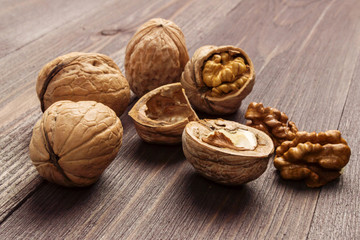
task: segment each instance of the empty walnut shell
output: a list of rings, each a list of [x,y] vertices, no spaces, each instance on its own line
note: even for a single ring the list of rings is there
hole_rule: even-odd
[[[155,18],[150,20],[142,25],[137,31],[127,45],[125,57],[125,71],[127,79],[129,82],[131,90],[139,97],[143,96],[146,93],[160,86],[180,81],[181,74],[186,63],[189,59],[184,36],[180,28],[171,21],[159,18]]]
[[[30,144],[30,158],[41,176],[51,182],[61,185],[71,187],[78,187],[87,186],[94,183],[115,157],[122,143],[123,128],[119,118],[118,118],[113,110],[103,104],[92,101],[84,101],[74,102],[65,100],[56,102],[47,109],[40,120],[35,124]]]
[[[186,65],[181,80],[182,85],[185,90],[191,104],[198,110],[211,114],[229,114],[235,112],[240,106],[242,101],[252,90],[255,80],[255,73],[253,64],[250,58],[242,49],[232,46],[204,46],[196,50],[190,61]]]
[[[275,147],[278,147],[281,143],[285,141],[292,140],[295,136],[295,135],[298,130],[294,122],[288,120],[288,118],[286,114],[274,108],[268,107],[265,108],[262,103],[251,102],[249,105],[247,110],[245,114],[245,118],[249,120],[246,125],[256,128],[266,133],[273,139]]]
[[[180,143],[183,130],[187,123],[194,120],[198,120],[198,117],[191,107],[183,90],[180,83],[175,83],[171,84],[168,84],[155,89],[146,94],[141,98],[138,101],[129,112],[129,114],[133,120],[137,131],[139,135],[144,141],[152,143],[169,144],[173,144]]]
[[[95,101],[103,103],[115,111],[118,116],[122,114],[130,102],[130,89],[127,81],[114,61],[109,57],[105,55],[96,53],[86,53],[74,52],[59,57],[46,64],[39,73],[36,86],[36,90],[41,104],[42,111],[44,111],[53,103],[60,100],[83,101]]]
[[[182,140],[184,153],[186,158],[200,174],[209,179],[222,184],[231,185],[237,185],[251,181],[263,174],[267,167],[269,158],[274,150],[273,142],[269,136],[261,131],[236,122],[219,119],[213,120],[206,120],[194,121],[187,124],[184,130]],[[244,140],[244,135],[250,135]],[[250,139],[247,144],[246,139]]]
[[[341,171],[348,162],[350,157],[351,151],[346,142],[341,136],[340,132],[336,130],[330,130],[328,131],[318,133],[297,132],[295,138],[291,141],[285,141],[277,148],[274,160],[274,165],[280,172],[280,174],[284,179],[297,180],[305,179],[306,185],[309,187],[319,187],[337,178],[341,175]]]

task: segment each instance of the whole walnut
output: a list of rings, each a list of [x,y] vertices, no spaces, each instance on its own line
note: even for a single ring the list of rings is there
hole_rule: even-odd
[[[137,31],[127,45],[125,57],[125,69],[126,77],[130,85],[131,90],[139,97],[143,96],[146,93],[160,86],[180,81],[181,74],[185,65],[189,59],[184,36],[180,28],[171,21],[159,18],[155,18],[150,20],[142,25]]]
[[[83,101],[75,102],[64,100],[55,103],[48,108],[44,113],[41,119],[35,124],[30,144],[30,157],[34,165],[42,177],[51,182],[61,185],[71,187],[78,187],[87,186],[94,183],[116,156],[122,143],[123,128],[119,118],[118,118],[113,110],[103,104],[92,101]]]
[[[36,86],[36,90],[41,103],[41,108],[43,112],[53,103],[60,100],[85,101],[95,101],[103,103],[114,110],[119,117],[124,112],[130,101],[130,89],[127,81],[114,61],[109,57],[105,55],[97,53],[88,53],[74,52],[59,57],[46,64],[39,73]]]
[[[181,78],[181,83],[191,104],[197,109],[206,113],[218,115],[235,113],[240,106],[242,101],[252,90],[255,80],[255,73],[253,64],[250,58],[242,49],[232,46],[204,46],[196,50],[190,61],[186,65]]]

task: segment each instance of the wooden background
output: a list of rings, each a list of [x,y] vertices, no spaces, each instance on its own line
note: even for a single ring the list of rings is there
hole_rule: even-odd
[[[244,0],[240,1],[178,0],[86,1],[0,0],[0,235],[0,239],[217,239],[360,239],[359,115],[360,109],[360,0]],[[54,58],[72,51],[98,52],[110,55],[123,71],[125,49],[128,41],[141,24],[153,17],[160,17],[172,20],[183,29],[190,57],[198,47],[208,44],[220,45],[229,44],[243,48],[253,60],[257,76],[254,88],[237,113],[226,118],[244,123],[245,110],[251,101],[259,101],[285,112],[301,130],[311,131],[340,130],[352,149],[351,159],[341,178],[321,188],[309,189],[301,182],[290,182],[282,180],[270,161],[268,169],[259,179],[240,187],[227,187],[215,184],[199,176],[185,159],[180,145],[169,147],[144,143],[137,135],[129,116],[125,113],[121,118],[124,128],[124,143],[117,157],[95,185],[80,189],[68,189],[51,184],[41,179],[30,161],[28,150],[33,125],[41,116],[40,106],[35,91],[36,77],[42,66]]]

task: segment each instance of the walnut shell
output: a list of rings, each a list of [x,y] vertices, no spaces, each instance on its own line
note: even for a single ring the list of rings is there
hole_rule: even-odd
[[[246,125],[256,128],[266,133],[273,139],[275,147],[278,147],[282,142],[294,139],[295,135],[298,130],[294,122],[288,120],[288,118],[286,114],[274,108],[268,107],[265,108],[262,103],[251,102],[249,105],[247,110],[245,114],[245,118],[249,120]]]
[[[199,119],[191,107],[183,90],[180,83],[173,83],[162,86],[151,91],[141,97],[129,112],[129,116],[133,119],[136,129],[139,135],[144,141],[152,143],[169,144],[173,144],[180,143],[183,130],[188,122]]]
[[[181,78],[181,83],[190,101],[194,108],[209,114],[215,114],[217,115],[235,113],[240,106],[242,101],[251,91],[255,82],[255,73],[253,64],[250,58],[242,49],[232,46],[210,46],[204,46],[196,50],[190,61],[186,65]],[[210,72],[210,80],[208,78]],[[229,57],[231,58],[229,62]]]
[[[155,18],[150,20],[142,25],[137,31],[127,45],[125,57],[125,69],[126,77],[129,82],[131,90],[139,97],[156,88],[163,85],[180,81],[181,74],[185,65],[189,59],[184,36],[180,28],[171,21],[159,18]]]
[[[53,103],[60,100],[83,101],[95,101],[103,103],[114,110],[119,117],[127,107],[130,101],[130,89],[127,81],[114,61],[109,57],[105,55],[97,53],[88,53],[74,52],[58,57],[45,65],[40,72],[37,79],[36,90],[41,103],[41,108],[43,112]]]
[[[183,150],[186,158],[201,175],[218,183],[229,185],[239,185],[254,180],[264,173],[267,167],[269,158],[272,154],[274,150],[273,142],[268,135],[261,131],[236,122],[219,119],[214,120],[206,119],[205,120],[195,121],[188,123],[185,128],[182,136]],[[221,130],[230,132],[239,130],[253,133],[257,140],[257,144],[253,150],[243,149],[229,145],[224,139],[219,137],[209,138],[210,134]]]
[[[284,179],[297,180],[305,179],[306,185],[309,187],[320,187],[337,178],[341,175],[341,171],[349,161],[351,151],[345,140],[341,136],[340,130],[330,130],[329,131],[317,133],[314,132],[310,133],[302,131],[296,133],[295,138],[291,141],[285,141],[277,148],[274,160],[274,165],[280,172],[280,174]]]
[[[41,119],[35,124],[30,144],[30,158],[41,176],[51,182],[61,185],[71,187],[80,187],[87,186],[94,183],[116,156],[122,142],[123,129],[120,120],[112,109],[100,103],[92,101],[83,101],[75,102],[64,100],[55,103],[48,108],[44,113]]]

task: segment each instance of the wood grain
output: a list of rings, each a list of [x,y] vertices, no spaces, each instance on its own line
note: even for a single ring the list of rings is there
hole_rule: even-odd
[[[343,1],[339,0],[323,1],[301,0],[243,1],[139,1],[75,1],[48,2],[41,0],[19,1],[1,1],[0,20],[1,24],[0,47],[0,190],[0,239],[234,239],[356,239],[360,237],[359,190],[359,133],[357,121],[359,117],[360,37],[360,2],[356,0]],[[137,135],[131,119],[125,113],[121,118],[124,128],[123,145],[118,155],[97,183],[90,187],[79,189],[62,188],[42,180],[30,162],[28,150],[32,127],[41,114],[34,87],[37,74],[44,64],[57,56],[73,51],[100,52],[111,56],[122,70],[126,44],[139,25],[153,17],[163,17],[173,21],[183,29],[190,56],[199,47],[206,44],[232,44],[245,50],[253,60],[257,74],[254,88],[237,113],[226,117],[244,123],[244,113],[250,101],[259,101],[283,111],[304,131],[340,130],[352,149],[352,155],[343,177],[319,189],[309,189],[301,182],[290,182],[281,180],[271,162],[265,174],[255,181],[238,187],[228,187],[212,183],[198,175],[186,161],[180,146],[163,146],[144,143]]]

